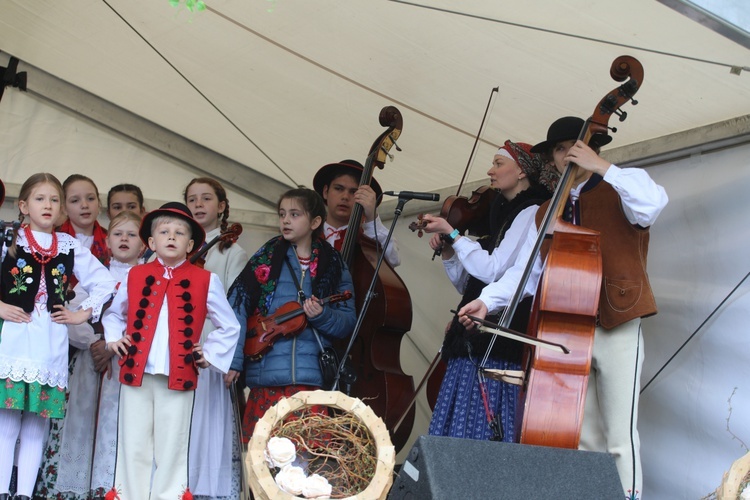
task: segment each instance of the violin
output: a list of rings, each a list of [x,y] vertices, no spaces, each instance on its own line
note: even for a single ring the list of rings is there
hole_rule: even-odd
[[[271,316],[263,317],[258,314],[254,315],[248,319],[247,328],[247,336],[244,346],[244,354],[254,361],[261,359],[273,346],[279,338],[297,335],[305,329],[307,321],[302,304],[296,301],[291,301],[281,305]],[[322,305],[349,300],[353,296],[349,290],[339,294],[335,294],[317,301]]]
[[[490,186],[482,186],[472,192],[470,197],[455,195],[449,196],[444,202],[441,208],[440,217],[446,219],[448,223],[462,235],[484,236],[490,233],[488,213],[498,192]],[[417,221],[410,224],[409,229],[417,232],[418,237],[422,238],[426,223],[423,218],[423,214],[419,214]],[[441,247],[434,251],[433,259],[441,254]],[[443,240],[445,235],[440,235]]]
[[[236,243],[243,230],[242,225],[235,223],[229,226],[225,231],[218,235],[205,245],[197,252],[190,257],[189,262],[203,268],[205,264],[205,256],[210,249],[219,242],[227,242]]]

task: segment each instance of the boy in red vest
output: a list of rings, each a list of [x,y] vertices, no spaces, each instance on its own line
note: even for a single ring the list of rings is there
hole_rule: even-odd
[[[184,204],[174,202],[166,204],[146,215],[140,229],[140,237],[158,257],[152,262],[133,267],[121,286],[103,320],[108,349],[119,355],[121,388],[118,428],[118,447],[114,487],[120,489],[122,500],[192,498],[188,488],[188,450],[192,407],[199,368],[214,369],[226,374],[230,366],[239,334],[239,326],[217,276],[190,263],[186,258],[204,243],[205,233]],[[200,335],[206,318],[217,327],[201,341]]]

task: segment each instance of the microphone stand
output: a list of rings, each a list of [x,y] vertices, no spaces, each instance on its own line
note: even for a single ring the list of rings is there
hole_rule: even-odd
[[[378,259],[371,282],[365,297],[352,334],[347,347],[341,359],[334,381],[333,386],[331,390],[338,390],[340,380],[344,385],[344,393],[348,395],[351,393],[351,389],[357,378],[356,374],[350,366],[346,366],[346,361],[356,339],[361,329],[364,319],[374,295],[374,291],[379,274],[379,270],[385,257],[385,252],[392,237],[397,221],[403,210],[405,204],[409,199],[399,197],[397,205],[394,211],[394,217],[384,244],[382,245],[383,251],[379,253]]]

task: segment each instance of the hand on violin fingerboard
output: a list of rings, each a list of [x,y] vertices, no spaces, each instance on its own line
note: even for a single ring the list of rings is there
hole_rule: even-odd
[[[303,308],[308,319],[312,319],[322,314],[323,310],[323,306],[321,303],[321,301],[314,296],[312,296],[304,301]]]
[[[424,232],[431,233],[435,233],[450,234],[454,228],[450,225],[446,219],[438,216],[428,214],[424,214],[422,217],[423,226],[421,228]]]

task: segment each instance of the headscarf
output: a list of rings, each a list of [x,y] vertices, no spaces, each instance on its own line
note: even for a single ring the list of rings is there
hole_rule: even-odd
[[[553,192],[559,179],[559,174],[554,166],[545,162],[542,155],[531,152],[532,145],[520,142],[515,143],[507,139],[503,145],[495,154],[507,157],[515,161],[526,175],[529,180],[532,184],[539,184],[546,188],[548,191]]]

